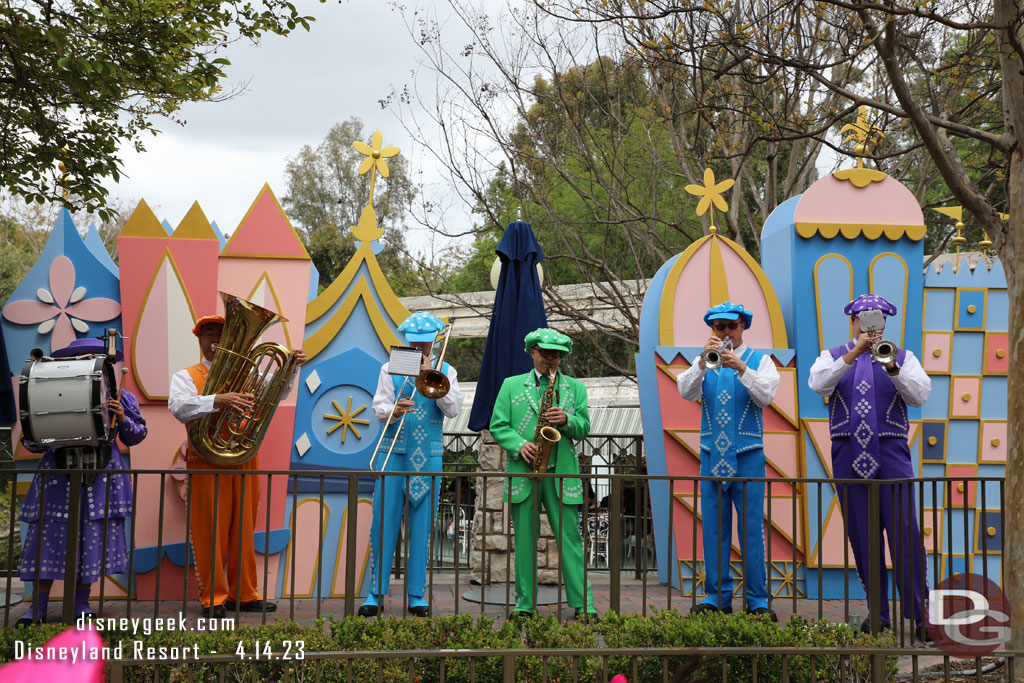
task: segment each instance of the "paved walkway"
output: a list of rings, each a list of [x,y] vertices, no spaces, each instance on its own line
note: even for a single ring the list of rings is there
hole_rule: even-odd
[[[514,588],[507,584],[495,584],[487,588],[484,604],[480,603],[481,586],[469,584],[468,573],[461,573],[457,586],[454,574],[436,574],[427,589],[433,591],[432,606],[434,615],[472,614],[497,619],[505,618],[512,605],[503,604],[506,593],[514,603]],[[695,600],[658,583],[652,574],[646,584],[627,572],[620,580],[618,612],[622,614],[648,614],[653,610],[676,609],[688,613]],[[865,601],[821,600],[776,598],[771,605],[783,623],[795,612],[807,618],[859,624],[866,615]],[[312,623],[319,616],[334,615],[341,618],[345,612],[345,598],[330,597],[318,600],[314,598],[277,599],[278,611],[267,615],[268,620],[285,618],[304,624]],[[199,603],[176,601],[132,601],[131,616],[176,616],[181,613],[190,618],[199,616]],[[574,612],[564,602],[564,589],[541,587],[538,611],[541,615],[552,614],[570,620]],[[610,575],[593,571],[588,576],[593,588],[596,608],[602,614],[611,608]],[[405,615],[403,580],[392,579],[390,594],[384,599],[385,616]],[[123,600],[105,600],[102,608],[105,616],[125,616],[128,612],[128,603]],[[61,596],[52,596],[48,613],[53,621],[60,618]],[[22,615],[28,608],[27,601],[9,608],[11,621]],[[259,623],[262,614],[241,614],[239,623]],[[12,579],[12,595],[17,596],[26,594],[20,580]],[[4,580],[0,579],[0,623],[4,621],[2,601],[6,588]],[[99,612],[100,606],[94,589],[92,607]],[[738,598],[733,605],[738,611],[742,607]],[[356,609],[362,601],[356,599]]]

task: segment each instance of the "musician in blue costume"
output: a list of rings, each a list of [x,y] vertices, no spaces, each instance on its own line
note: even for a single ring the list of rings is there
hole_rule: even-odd
[[[430,609],[425,590],[429,539],[432,520],[436,512],[442,483],[440,477],[416,476],[406,477],[389,476],[379,478],[374,492],[369,561],[370,587],[369,596],[357,612],[362,616],[375,616],[382,612],[383,596],[387,595],[395,550],[406,502],[409,507],[409,550],[406,587],[409,611],[415,616],[428,617]],[[372,406],[376,417],[383,423],[395,411],[374,466],[381,467],[402,415],[406,416],[385,471],[438,472],[443,471],[443,419],[458,415],[464,398],[459,389],[456,370],[445,361],[439,369],[449,378],[450,390],[446,395],[435,400],[426,398],[416,391],[413,379],[390,374],[388,362],[382,366]],[[422,351],[422,369],[433,367],[432,348],[445,323],[433,315],[422,311],[409,316],[398,328],[410,345]]]
[[[844,345],[823,351],[810,368],[809,387],[821,396],[829,397],[829,418],[834,479],[909,479],[916,476],[908,443],[909,427],[907,405],[918,407],[925,403],[931,392],[931,383],[920,362],[911,351],[899,348],[894,360],[884,363],[875,360],[871,352],[874,342],[881,338],[881,330],[872,335],[862,330],[860,316],[867,310],[877,310],[887,317],[896,316],[897,308],[880,296],[865,294],[848,303],[843,312],[851,317],[854,339]],[[924,548],[917,523],[914,491],[911,482],[880,486],[880,521],[887,537],[897,583],[907,617],[913,618],[925,638],[923,598],[927,593]],[[867,486],[838,484],[836,488],[845,519],[858,574],[869,597],[868,490]],[[880,567],[881,614],[879,628],[890,629],[887,574],[884,553],[879,548],[874,559]],[[863,631],[870,629],[870,620],[862,622]]]
[[[700,359],[678,377],[677,386],[682,398],[702,403],[700,477],[738,477],[765,478],[766,462],[763,446],[763,408],[773,400],[780,383],[779,373],[771,356],[744,345],[743,334],[752,324],[752,314],[741,305],[726,302],[707,309],[703,319],[712,332],[704,350],[717,349],[729,340],[731,348],[721,348],[722,364],[719,369],[708,370]],[[733,581],[729,565],[732,537],[732,507],[736,508],[742,558],[747,613],[766,614],[776,621],[776,614],[769,609],[766,576],[764,528],[765,482],[725,482],[709,479],[700,481],[700,491],[705,573],[705,598],[693,609],[694,613],[711,612],[732,613]]]
[[[89,474],[82,487],[79,539],[79,557],[74,609],[75,616],[92,615],[89,598],[92,584],[103,577],[127,571],[128,561],[125,521],[132,512],[132,493],[130,475],[123,474]],[[42,484],[44,474],[34,475],[18,518],[28,526],[19,566],[19,576],[26,584],[38,579],[38,588],[29,612],[17,620],[16,626],[45,622],[49,595],[54,580],[64,580],[70,479],[66,473],[46,476],[45,493]],[[139,410],[137,398],[126,389],[119,398],[107,398],[108,411],[116,418],[116,436],[125,446],[135,446],[147,436],[146,423]],[[85,338],[74,341],[68,346],[52,353],[52,358],[69,358],[81,355],[104,355],[108,347],[102,340]],[[100,448],[104,470],[124,470],[126,466],[116,442]],[[40,470],[65,469],[72,466],[65,457],[62,449],[47,449],[38,464]],[[122,352],[117,350],[116,361],[122,361]]]

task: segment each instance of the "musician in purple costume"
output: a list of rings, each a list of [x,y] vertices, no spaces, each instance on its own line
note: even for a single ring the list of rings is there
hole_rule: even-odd
[[[853,342],[823,351],[810,368],[809,385],[812,390],[829,399],[829,415],[834,479],[909,479],[916,476],[908,444],[909,424],[906,405],[918,407],[925,403],[931,392],[931,382],[915,355],[907,349],[899,349],[893,360],[883,365],[871,353],[874,343],[881,338],[881,329],[871,333],[862,331],[860,317],[867,310],[877,310],[887,317],[897,314],[896,307],[880,296],[865,294],[848,303],[843,311],[852,318]],[[923,596],[927,595],[924,549],[917,521],[913,484],[907,482],[880,486],[879,497],[881,526],[886,535],[905,615],[922,628],[925,616]],[[870,601],[869,569],[868,486],[836,485],[858,573]],[[890,629],[887,573],[884,554],[880,547],[873,559],[880,565],[880,629]],[[862,630],[870,630],[870,618],[862,623]]]
[[[75,597],[75,616],[93,614],[89,604],[90,585],[102,577],[127,571],[128,553],[125,531],[125,518],[132,513],[131,479],[127,474],[92,474],[83,482],[81,504],[78,580]],[[69,479],[67,474],[53,474],[46,477],[41,524],[40,519],[40,502],[43,474],[35,474],[18,518],[28,526],[19,566],[19,577],[26,583],[39,579],[31,608],[16,623],[16,627],[45,621],[49,595],[54,580],[64,580],[69,490]],[[107,399],[108,408],[117,421],[116,432],[123,445],[132,446],[142,441],[147,433],[146,423],[139,410],[137,399],[130,391],[123,390],[119,401],[115,398]],[[98,339],[79,339],[51,354],[55,358],[106,353],[106,344]],[[65,469],[68,465],[60,449],[46,449],[37,469]],[[126,466],[115,441],[109,445],[110,458],[104,469],[123,470]],[[116,361],[122,361],[122,351],[117,351]],[[42,549],[38,551],[41,529]],[[104,526],[109,530],[104,541]],[[37,571],[37,553],[40,563]]]

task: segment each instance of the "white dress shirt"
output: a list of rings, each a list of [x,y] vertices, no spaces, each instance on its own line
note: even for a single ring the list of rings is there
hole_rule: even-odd
[[[218,411],[214,404],[214,395],[199,395],[196,385],[187,369],[182,369],[172,375],[168,400],[168,408],[174,417],[180,422],[186,424],[205,415]],[[212,363],[204,358],[201,362],[209,370]]]
[[[186,424],[220,409],[214,405],[215,394],[200,395],[188,369],[182,369],[172,375],[168,400],[168,408],[174,417],[180,422]],[[282,396],[286,396],[291,392],[298,369],[297,365]],[[213,363],[203,358],[201,362],[209,370]]]
[[[759,365],[756,370],[748,366],[746,370],[742,375],[738,375],[739,380],[746,388],[756,406],[763,408],[771,403],[777,393],[780,382],[780,376],[774,361],[768,353],[763,353]],[[677,386],[681,396],[685,399],[695,401],[701,398],[703,381],[706,370],[701,367],[699,361],[695,361],[692,366],[677,377]],[[732,350],[735,355],[742,357],[746,352],[746,345],[742,345]]]
[[[898,374],[889,376],[906,404],[915,407],[920,407],[927,401],[931,390],[931,382],[921,364],[912,351],[907,350]],[[820,354],[811,367],[808,382],[810,388],[816,393],[825,397],[831,396],[841,379],[855,365],[848,365],[842,356],[833,360],[830,350],[826,349]]]
[[[389,372],[389,363],[385,362],[381,369],[378,380],[378,385],[372,403],[373,410],[379,422],[386,422],[395,403],[395,389],[392,376]],[[450,384],[450,391],[443,397],[436,399],[437,406],[446,417],[453,418],[458,414],[462,406],[464,398],[459,388],[457,378],[457,371],[449,363],[447,373]],[[404,396],[408,397],[414,388],[415,377],[410,376],[403,392]]]

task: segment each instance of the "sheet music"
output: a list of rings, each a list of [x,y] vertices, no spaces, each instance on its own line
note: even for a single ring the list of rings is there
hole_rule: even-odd
[[[412,347],[391,346],[389,360],[389,373],[393,375],[412,376],[419,376],[423,356],[419,349]]]

